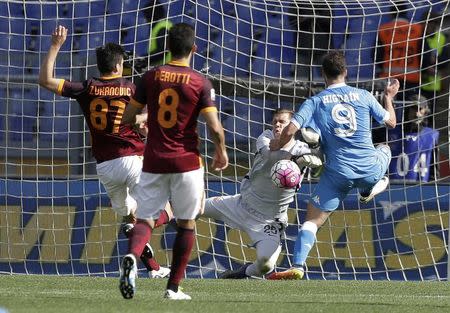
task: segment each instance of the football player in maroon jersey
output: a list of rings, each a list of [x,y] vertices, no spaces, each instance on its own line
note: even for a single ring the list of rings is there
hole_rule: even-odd
[[[125,125],[121,122],[124,111],[135,91],[135,85],[122,77],[124,51],[121,46],[113,43],[108,43],[96,49],[97,66],[101,75],[98,79],[94,77],[82,82],[73,82],[63,79],[53,77],[55,59],[67,36],[67,29],[59,25],[52,34],[52,42],[48,52],[42,64],[39,77],[39,85],[59,95],[76,99],[82,110],[90,131],[92,143],[92,151],[97,163],[96,168],[99,179],[103,184],[110,199],[113,210],[119,215],[124,217],[125,224],[123,228],[125,235],[129,236],[129,230],[134,227],[135,219],[136,202],[131,194],[140,176],[142,169],[142,157],[145,146],[144,141],[134,128],[134,125]],[[149,271],[150,277],[167,276],[170,270],[160,266],[152,257],[151,246],[146,246],[142,255],[143,261]],[[163,208],[161,212],[161,219],[156,223],[160,225],[170,220],[170,209],[167,213]],[[144,115],[137,118],[136,123],[140,123],[147,117]]]
[[[136,212],[138,220],[130,238],[129,253],[122,261],[122,273],[120,281],[120,291],[125,298],[132,298],[135,292],[136,258],[151,236],[154,220],[170,198],[174,215],[177,220],[178,229],[174,244],[170,275],[164,297],[173,300],[188,300],[192,298],[180,290],[179,285],[184,275],[195,238],[194,231],[196,215],[204,208],[204,169],[198,147],[197,120],[200,115],[204,118],[215,146],[212,168],[220,171],[228,166],[228,158],[225,146],[223,128],[218,118],[217,109],[214,102],[214,91],[210,82],[204,76],[190,68],[189,64],[192,56],[196,49],[194,28],[188,24],[178,23],[169,30],[168,46],[173,58],[169,63],[147,71],[137,85],[136,90],[124,114],[123,122],[132,122],[135,116],[143,107],[147,106],[149,135],[144,154],[144,165],[140,180],[136,188],[136,199],[139,207]]]

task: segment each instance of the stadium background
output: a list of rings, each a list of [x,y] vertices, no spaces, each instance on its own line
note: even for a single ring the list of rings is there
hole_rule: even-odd
[[[317,27],[305,33],[316,49],[297,46],[298,27],[297,8],[294,1],[92,1],[60,1],[57,5],[52,1],[8,1],[0,3],[0,91],[0,242],[0,273],[24,273],[117,275],[119,260],[125,251],[126,242],[119,232],[117,218],[108,210],[109,202],[95,175],[95,163],[90,154],[89,135],[76,102],[53,95],[37,85],[39,65],[50,43],[50,34],[58,23],[69,27],[70,35],[56,62],[56,76],[78,80],[97,74],[95,63],[95,47],[109,41],[121,42],[130,53],[130,75],[133,80],[142,68],[164,62],[164,35],[170,23],[185,21],[195,25],[199,48],[192,65],[211,79],[218,95],[217,101],[226,133],[227,144],[231,151],[231,169],[218,176],[208,175],[208,195],[237,192],[239,179],[250,165],[255,139],[268,124],[272,110],[280,106],[293,108],[305,98],[323,88],[318,57],[329,48],[344,48],[349,68],[349,82],[379,94],[382,82],[372,82],[375,72],[373,49],[376,45],[378,25],[389,19],[387,1],[370,1],[379,5],[363,8],[359,1],[336,2],[306,10]],[[440,130],[435,175],[430,183],[398,181],[371,206],[360,207],[353,193],[318,236],[318,244],[311,257],[308,278],[345,279],[446,279],[448,260],[449,198],[448,173],[448,96],[439,99],[433,126]],[[247,237],[218,223],[201,221],[197,231],[199,235],[188,270],[189,277],[215,277],[217,272],[252,259],[254,252],[245,246]],[[284,251],[278,263],[279,268],[289,267],[289,253],[292,249],[298,219],[303,220],[306,197],[314,186],[313,180],[302,188],[292,211]],[[169,263],[171,242],[175,234],[171,225],[159,232],[153,243],[162,264]],[[412,1],[407,14],[412,21],[419,21],[430,6],[435,12],[448,11],[446,1]],[[319,28],[328,12],[332,33],[325,33]],[[201,146],[208,163],[210,143]],[[199,131],[203,137],[206,129],[200,124]]]

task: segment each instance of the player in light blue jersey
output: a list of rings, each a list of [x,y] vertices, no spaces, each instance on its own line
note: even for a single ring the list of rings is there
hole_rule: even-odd
[[[338,51],[332,51],[325,56],[322,65],[322,73],[327,87],[323,91],[307,100],[302,104],[289,125],[285,127],[279,139],[272,140],[270,144],[271,150],[277,150],[290,140],[301,127],[313,120],[321,134],[321,147],[326,159],[325,168],[307,206],[306,220],[303,224],[296,240],[293,256],[293,267],[286,271],[271,274],[268,279],[303,279],[305,261],[315,241],[315,237],[318,229],[338,206],[352,188],[359,188],[360,202],[367,203],[377,194],[385,190],[389,182],[388,177],[384,176],[390,163],[391,151],[387,145],[381,145],[374,147],[371,135],[371,118],[392,128],[396,126],[396,117],[392,102],[399,89],[399,80],[394,80],[386,86],[384,93],[384,108],[368,91],[348,86],[344,83],[347,72],[344,54]]]

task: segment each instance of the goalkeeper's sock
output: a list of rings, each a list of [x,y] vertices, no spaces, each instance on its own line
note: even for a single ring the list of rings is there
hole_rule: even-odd
[[[147,242],[149,241],[151,237],[152,231],[151,227],[144,221],[138,220],[129,238],[129,242],[128,253],[132,253],[138,259],[141,255]]]
[[[234,270],[227,270],[220,274],[219,277],[221,279],[243,279],[251,276],[252,274],[248,272],[248,268],[249,270],[254,264],[248,263],[238,269]]]
[[[178,289],[178,286],[185,274],[185,270],[191,253],[195,238],[194,230],[178,227],[178,229],[174,244],[173,245],[173,253],[171,267],[171,271],[167,286],[167,288],[177,293]]]
[[[305,264],[308,255],[311,249],[315,242],[315,239],[318,227],[314,222],[306,221],[302,226],[295,243],[293,255],[293,265],[301,265]]]

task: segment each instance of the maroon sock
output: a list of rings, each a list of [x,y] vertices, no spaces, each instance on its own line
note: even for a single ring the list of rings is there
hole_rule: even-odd
[[[144,248],[146,244],[150,239],[152,231],[151,227],[144,221],[138,220],[134,227],[131,235],[129,238],[129,242],[128,253],[132,253],[136,258],[140,257]]]
[[[155,222],[155,226],[153,227],[155,228],[168,223],[170,221],[168,213],[164,210],[162,210],[158,218]]]
[[[144,264],[148,271],[152,271],[154,270],[158,271],[160,269],[160,265],[159,264],[152,256],[152,258],[148,258],[146,255],[145,250],[148,247],[144,246],[144,251],[140,257],[141,260],[143,264]],[[134,227],[134,224],[132,229],[126,229],[124,232],[126,237],[128,238],[130,237]]]
[[[158,262],[153,258],[148,258],[143,255],[142,254],[140,258],[141,260],[145,266],[148,272],[149,271],[156,270],[157,272],[160,268],[160,266]]]
[[[195,238],[194,229],[186,229],[178,227],[178,229],[174,244],[173,245],[173,253],[171,267],[171,271],[167,286],[167,289],[170,289],[176,292],[178,291],[178,286],[180,282],[184,276],[188,261],[191,253]]]

